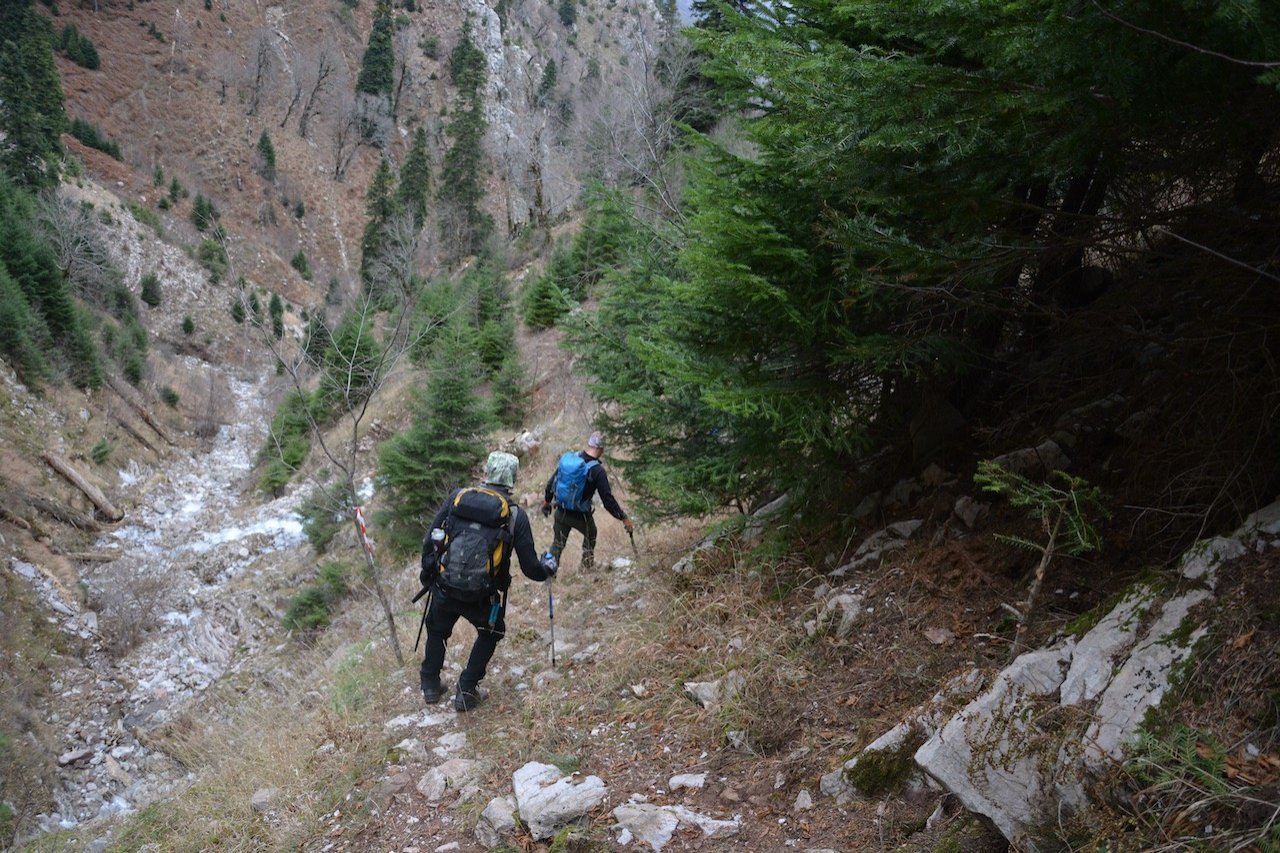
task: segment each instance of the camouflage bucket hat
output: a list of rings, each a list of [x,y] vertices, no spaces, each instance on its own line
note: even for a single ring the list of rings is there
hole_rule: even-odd
[[[518,473],[519,461],[515,455],[506,452],[496,451],[489,454],[486,464],[485,473],[485,481],[491,484],[505,486],[509,488],[514,487]]]

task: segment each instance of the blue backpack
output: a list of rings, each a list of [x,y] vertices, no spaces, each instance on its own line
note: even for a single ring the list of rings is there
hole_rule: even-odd
[[[590,498],[584,502],[582,498],[586,485],[589,472],[592,467],[600,464],[598,460],[584,460],[577,452],[569,451],[561,456],[557,468],[555,493],[557,504],[563,508],[577,512],[591,512],[593,508]]]

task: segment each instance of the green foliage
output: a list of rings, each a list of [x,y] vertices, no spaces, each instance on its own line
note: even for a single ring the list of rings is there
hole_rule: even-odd
[[[258,169],[263,178],[270,182],[276,179],[276,154],[274,146],[265,127],[261,133],[256,146]]]
[[[290,266],[296,270],[302,277],[305,281],[310,281],[313,274],[307,258],[303,250],[300,248],[290,260]]]
[[[110,441],[106,437],[102,437],[91,450],[90,455],[95,464],[101,465],[107,462],[112,452],[113,447]]]
[[[69,131],[72,136],[86,146],[103,152],[117,160],[123,160],[118,144],[101,133],[95,125],[78,117],[72,120]]]
[[[416,224],[421,227],[426,223],[428,194],[430,187],[430,160],[425,129],[420,126],[415,132],[413,144],[400,170],[398,186],[395,199],[396,207],[412,215]]]
[[[150,227],[158,236],[163,234],[163,228],[159,217],[157,213],[149,208],[133,201],[128,201],[126,205],[134,219],[141,223]],[[163,197],[160,202],[164,202]]]
[[[244,322],[246,313],[244,303],[241,299],[237,298],[232,301],[230,311],[231,317],[238,325]]]
[[[66,126],[62,88],[53,55],[51,30],[47,20],[26,2],[0,3],[0,126],[5,136],[0,148],[0,171],[21,188],[36,189],[55,185],[58,176],[56,164],[62,152],[60,136]]]
[[[215,284],[221,281],[226,274],[229,266],[229,262],[222,243],[217,240],[205,238],[201,241],[196,252],[197,258],[210,274],[210,280]]]
[[[165,405],[172,409],[176,407],[180,399],[178,392],[174,390],[171,386],[165,385],[160,390],[160,398]]]
[[[503,426],[516,427],[522,424],[526,413],[529,391],[527,374],[519,357],[514,351],[509,351],[493,377],[492,384],[491,399],[494,412]]]
[[[525,323],[533,329],[546,329],[554,325],[558,318],[574,304],[573,300],[557,283],[559,276],[554,269],[567,260],[567,253],[556,251],[548,263],[548,268],[527,285],[522,294],[522,315]]]
[[[273,417],[267,443],[259,452],[259,462],[264,465],[258,479],[258,487],[265,492],[277,495],[291,479],[293,474],[305,460],[310,451],[311,441],[312,400],[307,394],[294,390],[286,396]]]
[[[431,36],[421,38],[419,42],[419,47],[422,51],[425,57],[434,60],[438,60],[440,55],[440,44],[438,38]]]
[[[334,331],[322,359],[324,370],[317,395],[317,405],[320,411],[337,416],[359,409],[368,399],[380,378],[384,353],[375,337],[371,319],[354,312],[345,317]]]
[[[459,41],[449,56],[449,73],[458,89],[457,101],[447,131],[453,142],[444,157],[437,196],[444,208],[443,225],[454,259],[479,253],[493,230],[493,220],[479,207],[484,197],[484,161],[483,140],[487,125],[484,115],[482,94],[487,76],[484,54],[474,45],[470,21],[464,23]]]
[[[193,318],[188,315],[185,315],[182,321],[181,328],[184,335],[191,336],[195,330],[195,324]]]
[[[171,203],[176,203],[188,197],[189,193],[182,185],[175,175],[169,183],[168,197]]]
[[[854,766],[845,772],[846,779],[865,797],[880,797],[900,791],[914,767],[913,754],[925,740],[922,736],[916,734],[906,738],[897,749],[863,751]]]
[[[34,200],[29,194],[0,178],[0,327],[9,331],[0,341],[0,347],[23,379],[37,385],[53,376],[52,367],[79,387],[99,387],[103,380],[98,350],[93,341],[92,326],[85,312],[76,302],[70,281],[64,276],[48,239],[36,226],[38,220]]]
[[[58,35],[56,47],[75,63],[87,69],[94,70],[100,67],[100,58],[91,40],[79,32],[74,24],[67,24]]]
[[[306,210],[304,200],[300,198],[295,202],[293,209],[293,214],[297,219],[301,219],[305,217]]]
[[[384,158],[379,163],[365,197],[368,220],[364,229],[361,246],[361,279],[367,291],[372,288],[371,271],[374,261],[383,250],[385,229],[388,222],[398,209],[392,193],[392,170],[389,162]]]
[[[212,201],[198,192],[191,211],[191,221],[198,231],[203,232],[215,227],[220,217],[220,213]]]
[[[117,365],[128,382],[135,386],[140,385],[144,375],[149,344],[146,329],[135,314],[129,313],[123,316],[119,325],[108,321],[103,324],[101,331],[103,347]]]
[[[430,383],[414,402],[412,422],[408,430],[384,442],[378,449],[378,481],[387,507],[377,515],[392,548],[408,554],[420,547],[423,531],[448,491],[465,483],[485,454],[484,435],[493,422],[488,408],[477,392],[482,369],[474,350],[471,325],[458,317],[443,331],[429,367]]]
[[[571,29],[576,26],[577,6],[576,0],[560,0],[558,7],[559,18],[564,26]]]
[[[376,96],[390,96],[393,87],[395,58],[394,51],[394,28],[389,5],[381,1],[376,8],[372,26],[356,83],[356,91]]]
[[[278,340],[282,339],[283,335],[283,316],[284,312],[283,303],[278,295],[273,292],[268,308],[268,312],[271,323],[272,331],[273,336]]]
[[[1049,479],[1063,485],[1059,486],[1048,482],[1036,482],[988,461],[981,461],[973,480],[985,491],[1005,496],[1013,506],[1027,510],[1028,517],[1035,520],[1046,532],[1053,531],[1054,539],[1050,546],[1070,556],[1077,556],[1101,549],[1102,539],[1090,519],[1097,517],[1109,517],[1101,490],[1083,479],[1058,471],[1052,472]],[[1034,551],[1042,551],[1046,545],[1015,536],[1000,536],[1006,541]]]
[[[156,272],[148,272],[143,277],[141,281],[141,300],[151,308],[157,308],[161,303],[161,294],[160,281]]]
[[[557,69],[554,59],[548,59],[535,96],[535,104],[540,107],[546,106],[554,94],[557,82]]]
[[[298,508],[298,513],[302,520],[303,530],[309,542],[318,553],[323,553],[343,526],[351,523],[354,505],[350,489],[344,481],[311,491]]]
[[[296,596],[292,598],[282,624],[290,630],[313,631],[327,627],[336,605],[351,592],[346,580],[346,567],[339,562],[329,562],[320,566],[316,581],[308,585]]]

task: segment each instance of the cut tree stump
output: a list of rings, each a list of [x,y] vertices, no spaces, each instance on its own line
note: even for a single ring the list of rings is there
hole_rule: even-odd
[[[115,507],[97,487],[90,483],[68,463],[46,451],[41,453],[40,458],[58,473],[84,493],[106,519],[112,523],[123,519],[123,513]]]

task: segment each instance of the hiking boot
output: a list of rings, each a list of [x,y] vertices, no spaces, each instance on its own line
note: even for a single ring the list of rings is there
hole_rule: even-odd
[[[461,713],[470,711],[476,708],[483,702],[485,695],[476,688],[469,690],[465,690],[459,689],[454,698],[454,705],[455,711]]]
[[[432,705],[436,704],[442,699],[446,692],[447,686],[438,679],[433,682],[423,681],[422,686],[422,693],[427,704]]]

